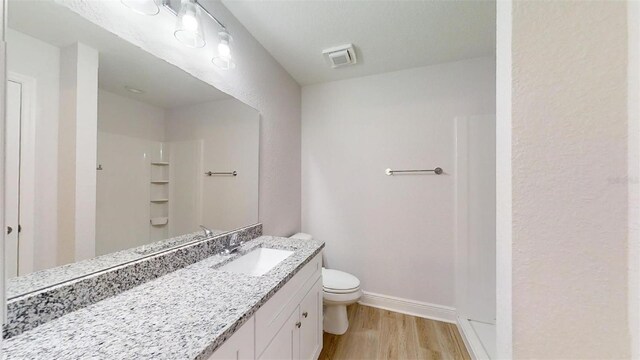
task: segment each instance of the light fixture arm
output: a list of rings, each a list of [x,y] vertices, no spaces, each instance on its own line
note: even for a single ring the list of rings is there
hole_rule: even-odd
[[[221,29],[226,31],[226,26],[222,23],[214,16],[203,6],[196,0],[194,2],[201,10],[203,12],[214,21],[216,22]],[[171,7],[170,0],[162,0],[162,4],[166,9],[172,13],[177,16],[177,11]]]
[[[226,28],[224,24],[223,24],[214,16],[196,0],[195,1],[195,3],[200,7],[202,11],[218,24],[221,28],[222,29],[226,31]]]

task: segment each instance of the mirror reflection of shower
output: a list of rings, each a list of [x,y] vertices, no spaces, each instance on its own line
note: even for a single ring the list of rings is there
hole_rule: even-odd
[[[54,2],[18,1],[11,0],[7,33],[7,122],[6,221],[11,230],[6,243],[6,271],[10,278],[116,252],[130,251],[125,259],[133,259],[156,249],[163,249],[180,243],[174,238],[187,234],[200,234],[202,223],[216,234],[258,223],[258,187],[259,115],[256,110],[180,69],[129,43]],[[237,174],[207,176],[207,172]],[[134,247],[151,246],[143,251]]]

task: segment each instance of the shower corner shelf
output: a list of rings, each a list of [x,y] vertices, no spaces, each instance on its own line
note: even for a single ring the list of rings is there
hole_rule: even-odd
[[[151,165],[162,166],[168,166],[169,164],[169,162],[163,162],[159,161],[161,162],[151,162]]]
[[[154,203],[164,203],[169,201],[169,199],[167,198],[161,198],[157,199],[151,199],[150,201]]]
[[[150,222],[152,226],[163,226],[168,224],[168,217],[155,217],[150,219]]]

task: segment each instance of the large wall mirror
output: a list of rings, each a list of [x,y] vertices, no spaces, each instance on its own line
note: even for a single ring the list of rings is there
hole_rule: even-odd
[[[9,0],[7,40],[7,92],[6,217],[5,268],[8,298],[81,275],[82,269],[92,272],[193,240],[203,224],[218,234],[258,222],[258,183],[259,115],[257,111],[202,81],[114,35],[51,0],[43,1]]]

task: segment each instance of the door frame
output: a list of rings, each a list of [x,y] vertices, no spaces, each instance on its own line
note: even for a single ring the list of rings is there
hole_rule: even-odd
[[[19,216],[21,228],[18,245],[18,276],[33,272],[35,255],[34,233],[35,217],[35,172],[36,168],[35,164],[36,128],[35,120],[37,99],[36,100],[37,79],[11,71],[7,71],[7,80],[22,84],[21,108],[20,161],[20,207]]]

